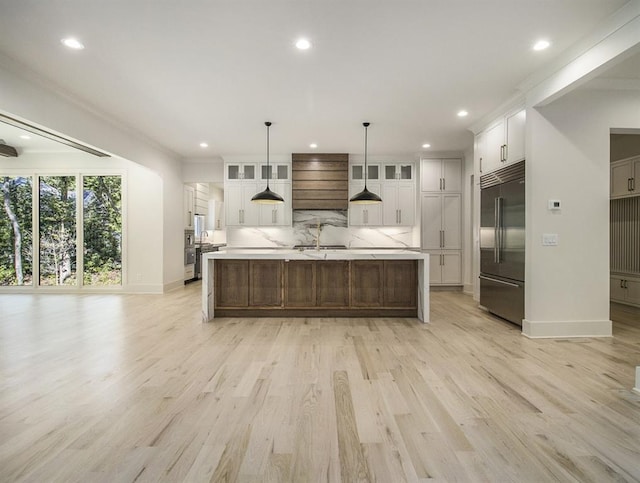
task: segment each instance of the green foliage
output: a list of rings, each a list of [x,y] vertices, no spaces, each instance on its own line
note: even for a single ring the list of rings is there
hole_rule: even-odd
[[[16,285],[18,281],[15,263],[15,228],[5,206],[5,192],[8,200],[9,210],[17,223],[22,240],[20,251],[24,284],[32,284],[33,262],[33,232],[32,215],[35,207],[39,212],[40,285],[76,285],[77,232],[76,227],[76,212],[78,205],[75,176],[43,176],[39,178],[39,200],[34,207],[31,177],[0,177],[0,188],[7,188],[0,192],[0,285]],[[88,285],[121,285],[122,259],[122,193],[120,176],[85,176],[82,195],[84,250],[84,273],[83,282]]]

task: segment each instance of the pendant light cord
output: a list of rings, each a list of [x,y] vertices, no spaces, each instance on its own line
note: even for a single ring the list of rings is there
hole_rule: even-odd
[[[367,188],[367,182],[368,178],[367,174],[367,146],[368,144],[367,139],[369,122],[366,122],[362,124],[365,128],[365,139],[364,160],[365,158],[364,167],[364,189],[366,192]]]
[[[264,122],[267,127],[267,143],[266,141],[267,147],[267,189],[269,189],[269,183],[271,172],[270,174],[269,165],[269,131],[271,123],[272,122]]]

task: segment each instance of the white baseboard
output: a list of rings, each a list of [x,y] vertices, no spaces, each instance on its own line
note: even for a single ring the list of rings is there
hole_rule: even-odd
[[[474,288],[473,284],[464,284],[463,287],[463,293],[467,294],[468,295],[473,295]]]
[[[522,334],[530,338],[562,338],[585,337],[608,337],[612,336],[612,324],[610,320],[563,321],[531,321],[524,319],[522,327]]]
[[[162,292],[166,292],[177,289],[183,287],[184,287],[184,280],[180,279],[182,280],[178,280],[168,283],[164,284],[162,288]]]
[[[159,294],[163,293],[163,289],[162,285],[158,284],[129,284],[125,286],[125,293],[142,294]]]

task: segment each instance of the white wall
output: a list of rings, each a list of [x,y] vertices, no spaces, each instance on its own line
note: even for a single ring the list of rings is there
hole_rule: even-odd
[[[131,128],[105,119],[77,101],[71,95],[39,79],[30,71],[5,56],[0,55],[0,112],[31,123],[144,166],[158,174],[161,180],[161,186],[159,192],[161,213],[157,215],[162,227],[162,256],[155,261],[161,266],[164,291],[182,285],[184,267],[183,263],[182,184],[182,167],[177,156],[164,150]],[[139,189],[146,191],[151,186],[139,185]],[[154,199],[159,193],[147,193]]]
[[[525,320],[523,326],[523,334],[531,336],[582,336],[611,334],[611,324],[609,320],[609,137],[611,128],[640,128],[640,96],[637,91],[607,91],[582,88],[566,95],[548,106],[539,108],[527,107],[527,231]],[[541,239],[544,233],[559,234],[559,245],[555,247],[542,246]],[[548,199],[561,199],[563,209],[556,214],[547,209]]]

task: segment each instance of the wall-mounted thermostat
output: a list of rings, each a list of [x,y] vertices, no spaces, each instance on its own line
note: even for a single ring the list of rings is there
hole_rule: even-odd
[[[561,201],[559,200],[549,200],[548,203],[548,209],[551,210],[560,210],[561,208]]]

